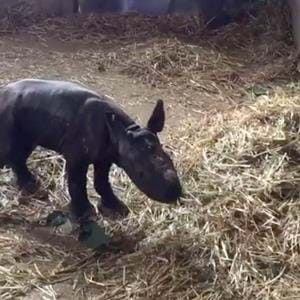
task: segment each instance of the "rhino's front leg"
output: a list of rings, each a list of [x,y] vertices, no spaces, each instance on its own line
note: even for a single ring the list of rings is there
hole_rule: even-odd
[[[67,161],[67,166],[68,184],[69,192],[71,199],[71,211],[77,220],[80,222],[85,220],[92,215],[95,214],[95,210],[88,200],[86,187],[87,181],[86,177],[88,168],[88,163],[76,162],[77,163]]]
[[[124,217],[129,214],[129,210],[127,206],[121,201],[118,198],[114,193],[112,189],[111,185],[109,181],[109,171],[112,163],[103,163],[101,164],[94,164],[94,185],[95,189],[102,199],[98,206],[99,210],[105,215],[110,215],[114,213],[118,213],[120,215]]]

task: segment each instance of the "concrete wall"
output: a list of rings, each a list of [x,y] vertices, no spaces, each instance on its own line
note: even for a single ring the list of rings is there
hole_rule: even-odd
[[[80,10],[82,13],[99,12],[97,13],[114,12],[121,12],[136,11],[143,14],[152,15],[160,15],[170,13],[175,13],[198,14],[198,0],[79,0],[80,6]]]
[[[198,0],[170,0],[169,7],[169,13],[182,14],[194,15],[198,15],[200,11],[199,10],[199,5]]]
[[[300,51],[300,0],[289,0],[290,10],[291,8],[292,21],[294,37],[298,51]]]

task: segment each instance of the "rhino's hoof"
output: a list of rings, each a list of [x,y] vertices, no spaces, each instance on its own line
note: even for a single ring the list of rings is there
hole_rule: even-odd
[[[119,200],[113,202],[113,206],[110,202],[109,206],[106,202],[104,204],[101,200],[98,205],[98,209],[101,214],[106,217],[113,218],[121,217],[123,218],[127,217],[130,212],[129,208],[121,201]]]

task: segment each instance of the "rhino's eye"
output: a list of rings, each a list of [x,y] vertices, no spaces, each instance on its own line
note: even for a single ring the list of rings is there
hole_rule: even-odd
[[[148,144],[146,144],[142,146],[142,151],[145,152],[152,152],[154,149],[155,148],[154,145]]]
[[[154,157],[155,160],[158,165],[162,167],[163,166],[165,165],[165,160],[159,155],[155,154]]]
[[[148,151],[146,152],[153,151],[155,148],[155,144],[151,141],[147,139],[145,139],[142,144],[143,151]]]
[[[154,149],[154,146],[152,145],[148,145],[146,146],[147,150],[149,150],[150,151]]]

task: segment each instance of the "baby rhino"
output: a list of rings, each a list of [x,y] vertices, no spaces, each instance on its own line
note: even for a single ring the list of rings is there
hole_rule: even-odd
[[[163,150],[159,140],[157,134],[163,130],[165,119],[165,114],[162,100],[158,100],[146,127],[140,127],[129,116],[106,97],[71,82],[33,79],[26,79],[8,84],[0,89],[0,167],[8,166],[12,169],[16,177],[19,188],[33,194],[40,184],[26,166],[26,160],[34,149],[38,146],[53,150],[63,155],[66,161],[69,194],[71,199],[71,211],[79,222],[87,218],[94,211],[88,199],[86,187],[88,166],[93,163],[94,169],[94,187],[101,196],[102,201],[99,205],[99,211],[114,212],[126,216],[129,212],[127,206],[116,197],[109,182],[109,169],[114,164],[124,169],[136,186],[149,197],[162,203],[175,203],[181,194],[181,185],[176,171],[170,158]]]

